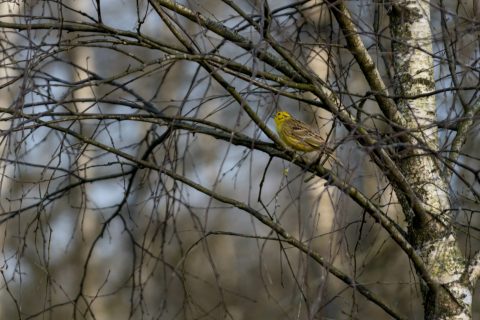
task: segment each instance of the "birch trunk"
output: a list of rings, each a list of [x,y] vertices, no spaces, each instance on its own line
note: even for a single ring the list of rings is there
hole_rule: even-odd
[[[403,174],[425,209],[426,217],[419,216],[398,189],[397,193],[408,221],[408,233],[412,244],[424,261],[426,267],[436,285],[428,285],[422,280],[422,290],[424,301],[425,319],[471,319],[472,292],[474,288],[465,275],[468,268],[464,258],[459,248],[453,226],[453,217],[448,193],[449,183],[442,174],[441,167],[437,153],[439,149],[438,130],[436,126],[436,103],[434,94],[414,99],[407,98],[420,94],[433,91],[435,87],[434,70],[432,54],[430,7],[428,2],[421,1],[398,0],[393,2],[390,12],[395,72],[395,93],[402,98],[397,102],[407,124],[403,140],[406,146],[396,152],[400,155],[399,165]]]

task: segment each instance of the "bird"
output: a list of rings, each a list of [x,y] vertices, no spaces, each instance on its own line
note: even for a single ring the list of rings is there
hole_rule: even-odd
[[[305,123],[292,117],[287,111],[278,111],[274,118],[277,133],[283,142],[292,149],[303,152],[310,152],[318,150],[321,150],[328,154],[332,154],[333,150],[325,145],[325,140],[321,137],[320,133]]]

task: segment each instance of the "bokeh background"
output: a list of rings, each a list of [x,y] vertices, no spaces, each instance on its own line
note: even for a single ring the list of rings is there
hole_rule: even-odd
[[[243,107],[196,61],[184,58],[174,49],[182,45],[147,1],[12,1],[0,3],[1,22],[29,24],[69,22],[82,32],[66,29],[1,29],[0,108],[18,111],[21,117],[10,112],[1,114],[0,211],[0,319],[389,319],[386,313],[297,249],[281,241],[280,237],[245,211],[215,199],[158,170],[143,168],[116,153],[84,141],[83,136],[140,160],[149,151],[147,160],[221,195],[240,201],[279,222],[285,229],[342,271],[386,300],[409,319],[422,319],[421,293],[413,266],[390,238],[365,212],[337,189],[289,162],[249,147],[237,145],[193,129],[206,120],[262,142],[272,142],[250,118]],[[377,203],[401,226],[404,218],[391,187],[358,144],[328,113],[307,103],[311,96],[267,81],[262,84],[248,78],[222,73],[228,84],[236,89],[264,123],[273,130],[273,114],[281,108],[319,129],[336,149],[336,160],[325,164]],[[270,10],[276,15],[269,28],[273,36],[316,74],[349,105],[360,100],[369,89],[349,54],[341,48],[343,40],[322,1],[270,1]],[[391,84],[391,59],[387,37],[374,37],[389,27],[386,12],[369,0],[348,3],[376,60],[387,84]],[[171,11],[165,11],[202,53],[222,56],[261,72],[271,70],[256,58],[253,51],[244,50]],[[225,1],[181,1],[186,7],[234,29],[263,49],[268,45]],[[467,18],[454,20],[459,34],[458,52],[468,62],[478,58],[478,31],[468,33]],[[478,20],[476,1],[451,1],[454,15]],[[447,91],[438,96],[439,120],[455,111],[455,95]],[[262,10],[262,1],[237,1],[237,5],[255,18]],[[469,192],[452,182],[454,200],[471,209],[479,207],[462,196]],[[478,166],[477,131],[464,151],[472,156],[464,162]],[[437,63],[438,88],[451,86],[447,65]],[[434,45],[439,51],[444,43],[438,32],[439,14],[433,10]],[[459,70],[464,86],[477,84],[478,72]],[[168,132],[172,117],[191,121],[191,127]],[[478,247],[471,228],[464,237],[465,254]],[[475,215],[459,215],[459,222],[475,226]],[[372,118],[365,122],[381,132],[383,125]],[[368,100],[362,107],[373,114],[377,106]],[[166,138],[151,151],[149,147],[164,134]],[[441,131],[443,141],[449,141],[448,131]]]

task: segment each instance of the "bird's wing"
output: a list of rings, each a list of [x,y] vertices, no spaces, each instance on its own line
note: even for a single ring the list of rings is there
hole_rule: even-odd
[[[294,136],[295,136],[301,141],[315,148],[317,148],[321,147],[324,143],[324,141],[320,134],[311,128],[300,122],[296,121],[291,125],[292,132]]]

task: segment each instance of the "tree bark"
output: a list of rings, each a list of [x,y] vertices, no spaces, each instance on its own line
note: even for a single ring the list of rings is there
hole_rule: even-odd
[[[434,94],[414,99],[408,98],[421,93],[430,92],[435,89],[434,69],[432,54],[430,6],[428,2],[401,0],[396,0],[389,9],[390,13],[395,75],[395,94],[400,97],[397,103],[407,123],[402,139],[404,147],[397,150],[398,162],[402,172],[424,207],[427,217],[421,217],[412,207],[402,192],[396,189],[408,222],[408,234],[414,247],[422,258],[429,273],[437,285],[427,285],[422,280],[422,290],[424,301],[425,319],[471,319],[472,288],[464,275],[467,268],[464,258],[459,248],[453,225],[453,217],[451,204],[448,193],[449,183],[442,174],[438,155],[439,147],[438,127],[434,125],[436,121],[436,103]]]

